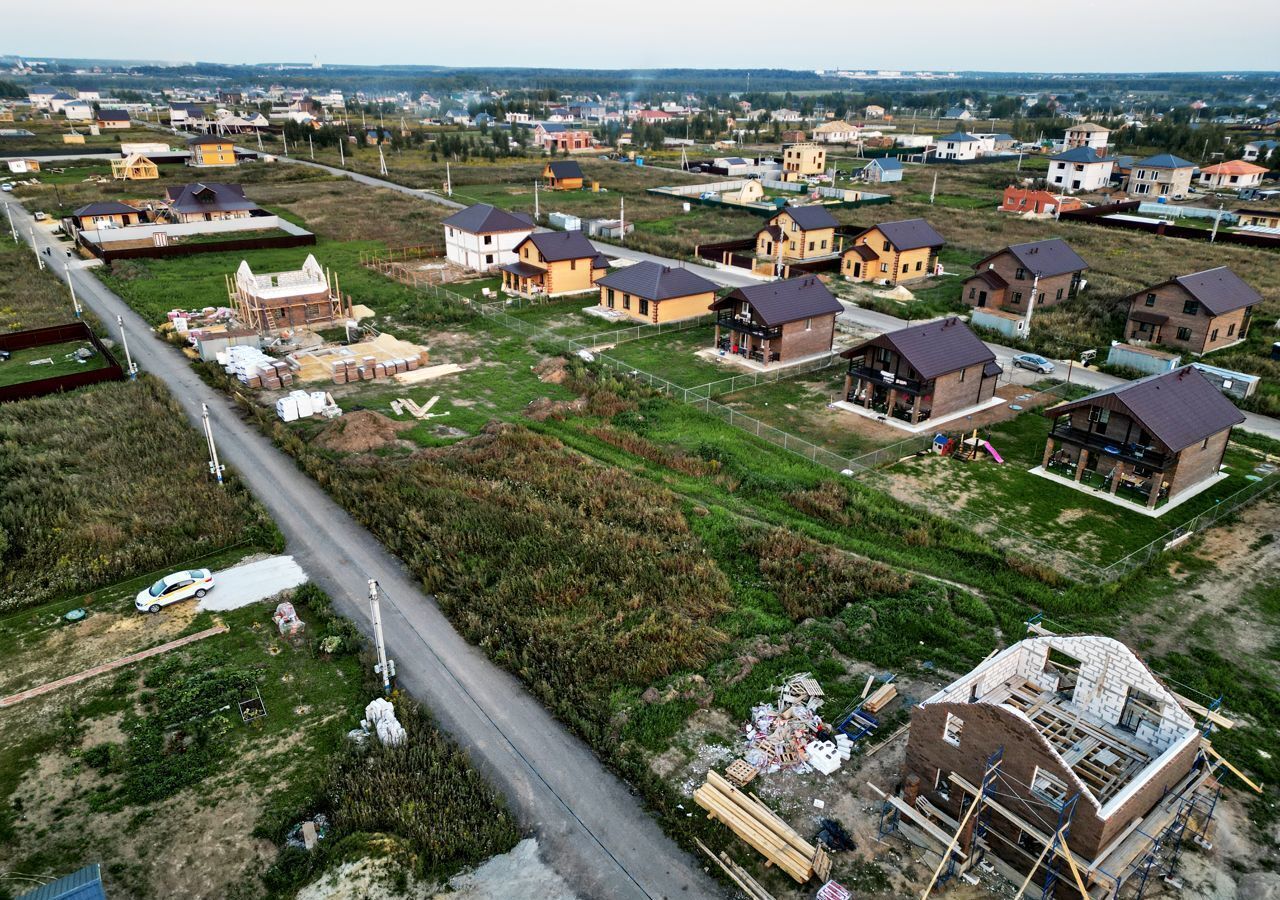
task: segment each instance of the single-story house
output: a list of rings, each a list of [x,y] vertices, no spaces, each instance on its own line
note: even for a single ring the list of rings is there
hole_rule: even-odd
[[[1269,228],[1280,229],[1280,211],[1274,211],[1254,210],[1242,208],[1235,211],[1237,218],[1237,225],[1242,228]]]
[[[1197,181],[1202,187],[1236,190],[1258,187],[1268,172],[1266,167],[1240,160],[1233,160],[1202,168]]]
[[[131,128],[131,117],[128,111],[123,109],[99,109],[96,118],[96,124],[103,129],[122,130]]]
[[[904,171],[904,164],[897,157],[884,157],[871,160],[860,172],[862,179],[871,183],[880,183],[897,182],[902,180]]]
[[[1267,139],[1246,143],[1243,148],[1242,160],[1248,162],[1266,161],[1280,146],[1280,141]]]
[[[476,204],[447,217],[443,222],[447,258],[459,266],[478,272],[486,272],[516,260],[515,248],[534,230],[532,220],[520,213],[513,213],[485,204]]]
[[[925,219],[918,218],[877,224],[866,229],[854,237],[852,243],[842,254],[841,274],[850,280],[894,285],[930,276],[936,268],[938,253],[945,241]]]
[[[1125,330],[1126,339],[1163,345],[1197,354],[1203,354],[1244,340],[1249,328],[1253,307],[1262,301],[1261,295],[1225,265],[1192,274],[1177,276],[1131,295]]]
[[[966,107],[960,106],[950,108],[946,111],[942,118],[961,121],[967,121],[973,119],[972,113]]]
[[[117,228],[139,224],[143,213],[138,209],[118,201],[101,201],[88,204],[75,210],[71,216],[74,226],[79,230],[93,230],[107,228]]]
[[[650,261],[642,261],[614,271],[597,280],[600,291],[600,306],[620,312],[642,323],[661,324],[707,315],[719,286],[689,269],[667,266]]]
[[[1041,216],[1055,215],[1058,211],[1064,212],[1084,208],[1083,202],[1077,199],[1055,194],[1045,190],[1010,186],[1005,189],[998,211]]]
[[[514,251],[517,261],[500,266],[504,290],[526,297],[542,296],[551,297],[590,291],[608,269],[608,260],[597,251],[580,230],[561,232],[533,232],[517,244]]]
[[[584,176],[581,168],[577,162],[567,160],[565,161],[550,161],[543,169],[542,176],[551,190],[580,190],[584,184]]]
[[[738,354],[767,366],[773,363],[787,364],[831,351],[834,338],[835,318],[844,309],[819,278],[809,275],[739,288],[711,304],[710,308],[718,313],[713,346],[722,352]]]
[[[949,317],[879,335],[845,351],[840,355],[849,360],[844,389],[844,401],[916,424],[930,418],[940,420],[958,412],[984,403],[993,397],[1002,371],[993,352],[957,317]]]
[[[249,217],[260,207],[246,198],[243,187],[237,184],[197,183],[166,187],[162,204],[173,222],[185,223]]]
[[[1053,422],[1041,464],[1048,472],[1055,469],[1080,483],[1086,472],[1093,473],[1114,496],[1122,484],[1145,500],[1146,507],[1153,508],[1164,498],[1172,499],[1219,473],[1232,428],[1246,419],[1225,395],[1191,365],[1105,389],[1078,400],[1055,405],[1043,413]]]
[[[64,115],[69,122],[90,122],[94,120],[95,116],[92,105],[82,100],[78,100],[65,105],[62,111]]]

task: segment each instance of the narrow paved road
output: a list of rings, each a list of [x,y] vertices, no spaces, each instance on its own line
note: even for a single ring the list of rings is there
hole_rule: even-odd
[[[207,402],[221,458],[235,468],[276,520],[298,562],[334,599],[336,608],[368,633],[367,579],[377,577],[384,597],[384,623],[390,656],[396,660],[400,686],[426,704],[444,729],[466,748],[479,768],[505,796],[524,827],[536,834],[549,862],[583,898],[630,898],[721,897],[725,892],[665,835],[625,784],[607,770],[584,743],[572,735],[508,673],[493,664],[460,636],[405,568],[284,454],[241,418],[231,400],[204,384],[177,349],[151,336],[149,325],[75,260],[68,268],[65,252],[46,229],[36,227],[33,238],[38,248],[54,247],[49,263],[61,279],[71,278],[78,298],[104,321],[118,341],[117,314],[123,317],[135,363],[166,382],[194,424]],[[19,203],[8,201],[22,240],[30,242],[31,217]]]

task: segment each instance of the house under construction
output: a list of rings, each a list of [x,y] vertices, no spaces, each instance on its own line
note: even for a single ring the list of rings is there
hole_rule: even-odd
[[[352,316],[350,297],[343,298],[336,275],[321,267],[313,255],[308,255],[300,270],[254,274],[246,261],[242,261],[234,277],[227,277],[228,295],[241,323],[262,333],[272,333],[288,329],[325,327]]]
[[[113,178],[117,180],[154,180],[159,178],[159,172],[157,164],[141,154],[135,153],[125,158],[111,160]]]
[[[1220,790],[1216,776],[1224,766],[1244,778],[1212,749],[1207,737],[1214,725],[1230,728],[1229,720],[1165,687],[1127,646],[1108,637],[1058,636],[1033,623],[1032,636],[1000,652],[913,709],[901,796],[885,796],[881,819],[881,835],[896,832],[927,849],[937,867],[924,895],[954,876],[974,880],[973,867],[998,872],[1022,887],[1016,897],[1140,898],[1158,880],[1175,885],[1178,857],[1188,841],[1211,847],[1213,814]]]

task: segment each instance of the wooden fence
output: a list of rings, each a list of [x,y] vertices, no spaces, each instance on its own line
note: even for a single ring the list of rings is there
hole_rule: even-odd
[[[0,336],[0,350],[16,351],[80,340],[89,342],[104,359],[106,365],[90,370],[38,379],[0,387],[0,403],[32,398],[74,389],[103,382],[123,380],[124,372],[118,361],[84,322],[74,322],[61,325],[15,332]]]

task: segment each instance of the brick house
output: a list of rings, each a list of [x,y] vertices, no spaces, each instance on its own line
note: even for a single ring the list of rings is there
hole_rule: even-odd
[[[1193,173],[1196,169],[1196,164],[1171,154],[1165,153],[1143,159],[1134,163],[1125,183],[1126,192],[1139,198],[1165,196],[1174,199],[1182,199],[1189,195]]]
[[[93,230],[105,228],[118,228],[140,224],[142,220],[142,211],[119,201],[100,201],[83,206],[75,210],[70,217],[77,230]]]
[[[894,285],[930,276],[936,268],[938,252],[946,241],[923,218],[877,223],[854,237],[851,245],[842,254],[841,273],[846,279]]]
[[[541,175],[551,190],[578,190],[582,188],[584,183],[584,175],[578,163],[574,161],[553,161],[546,164]]]
[[[535,232],[529,235],[514,248],[517,261],[500,266],[503,290],[526,297],[543,296],[552,297],[591,291],[599,278],[607,271],[608,261],[592,245],[580,230],[564,232]]]
[[[965,303],[974,308],[992,307],[1023,315],[1029,320],[1034,308],[1054,306],[1076,295],[1082,283],[1082,272],[1089,267],[1064,240],[1054,239],[1012,245],[982,260],[975,266],[976,273],[962,284],[962,297]]]
[[[1173,499],[1219,473],[1232,427],[1245,421],[1238,409],[1194,367],[1188,366],[1099,391],[1079,400],[1059,404],[1043,412],[1053,422],[1041,462],[1044,470],[1079,482],[1086,481],[1117,495],[1143,502],[1151,510],[1163,499]]]
[[[1002,368],[997,364],[995,354],[958,318],[950,317],[883,334],[848,349],[840,355],[849,360],[844,389],[844,401],[900,419],[914,425],[927,419],[944,419],[962,410],[982,404],[993,397]]]
[[[1200,172],[1198,182],[1200,186],[1214,189],[1241,190],[1258,187],[1269,170],[1265,167],[1241,160],[1232,160],[1203,168]]]
[[[619,269],[599,279],[596,284],[600,287],[600,307],[618,311],[639,322],[653,324],[667,323],[707,315],[719,286],[689,269],[668,267],[651,261],[642,261]]]
[[[1250,325],[1252,307],[1262,301],[1261,295],[1227,267],[1223,266],[1174,278],[1130,295],[1125,334],[1128,340],[1157,344],[1202,354],[1243,341]]]
[[[1040,216],[1054,215],[1060,209],[1064,212],[1084,208],[1083,202],[1077,199],[1055,194],[1045,190],[1009,186],[1005,188],[999,211]]]
[[[785,143],[783,147],[783,181],[796,181],[825,172],[826,149],[816,143],[804,141],[804,132],[799,132],[801,142]]]
[[[718,313],[715,325],[714,347],[722,352],[737,354],[765,365],[791,363],[831,351],[834,338],[835,318],[844,308],[817,277],[812,275],[738,288],[710,305],[710,309]]]
[[[784,263],[826,257],[836,252],[835,231],[838,223],[825,207],[817,205],[787,207],[776,213],[756,235],[756,252],[758,256]]]
[[[1150,848],[1150,837],[1132,834],[1138,817],[1147,836],[1157,836],[1175,822],[1184,799],[1198,805],[1215,791],[1211,765],[1203,765],[1202,733],[1181,702],[1126,645],[1105,636],[1056,635],[1041,630],[995,654],[912,709],[903,771],[903,804],[936,819],[943,839],[952,834],[985,786],[993,788],[984,812],[960,829],[956,849],[966,857],[961,870],[992,853],[1021,880],[1027,872],[1041,885],[1048,877],[1040,861],[1053,866],[1060,889],[1048,895],[1078,897],[1077,876],[1091,896],[1115,897],[1128,877],[1140,877],[1142,867],[1133,865]],[[1073,862],[1046,859],[1044,852],[1063,819],[1070,823],[1061,839]],[[1186,839],[1204,825],[1188,822]]]
[[[548,152],[579,152],[593,149],[594,141],[591,132],[587,130],[571,128],[563,124],[555,123],[541,123],[534,129],[533,136],[534,142]]]
[[[1108,146],[1110,130],[1094,123],[1085,122],[1068,127],[1065,132],[1064,143],[1067,149],[1082,147],[1098,151],[1101,156]]]

